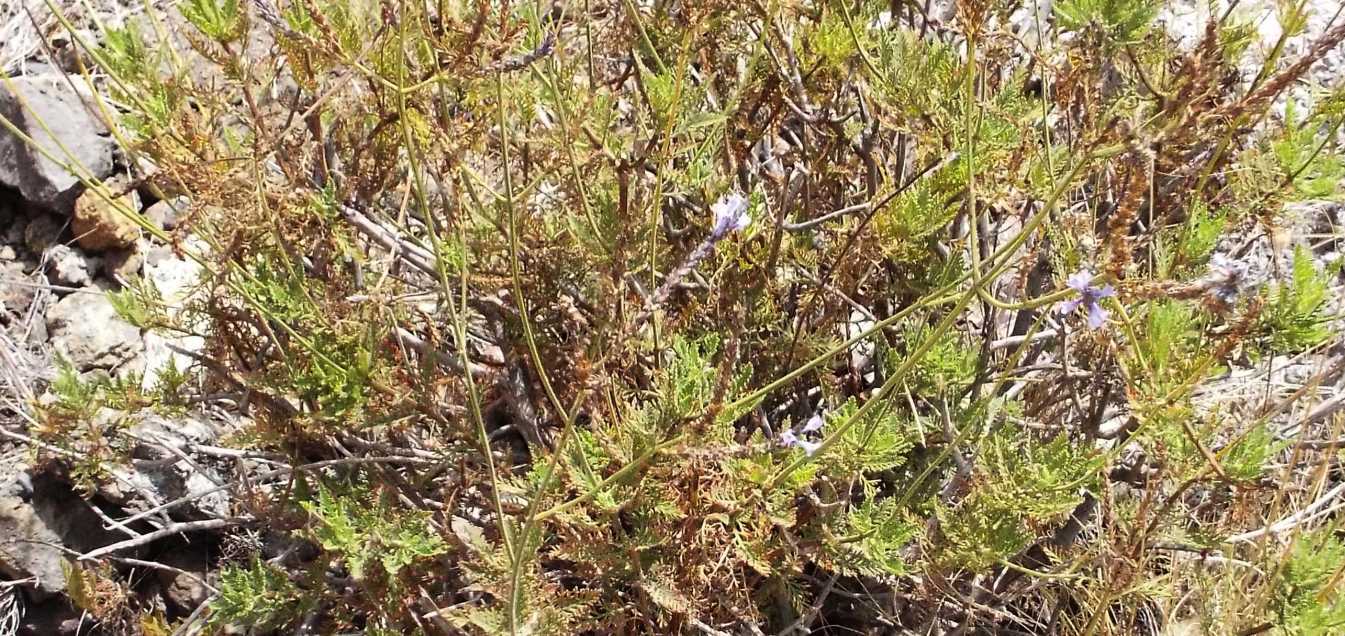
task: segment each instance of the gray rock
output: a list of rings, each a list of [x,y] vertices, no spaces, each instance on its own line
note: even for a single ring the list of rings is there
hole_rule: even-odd
[[[38,598],[65,591],[66,581],[62,566],[65,556],[58,546],[83,552],[112,543],[122,537],[104,530],[100,519],[87,502],[75,495],[67,485],[45,476],[32,476],[16,455],[0,458],[0,539],[0,572],[9,578],[36,578],[33,589]]]
[[[187,416],[170,418],[146,410],[130,416],[115,411],[108,417],[100,412],[99,417],[121,422],[130,452],[130,462],[109,468],[118,480],[99,483],[99,496],[131,512],[142,512],[166,501],[214,490],[223,482],[205,460],[195,459],[189,461],[181,458],[193,455],[195,444],[208,444],[218,439],[220,431],[205,420]],[[203,495],[169,512],[173,518],[187,520],[224,516],[229,513],[230,501],[227,491],[219,491]]]
[[[0,113],[28,135],[39,146],[65,161],[76,163],[96,179],[106,178],[112,173],[114,144],[106,127],[66,79],[54,75],[17,77],[6,85],[0,85]],[[4,134],[0,136],[0,183],[17,189],[26,201],[55,210],[69,209],[81,189],[80,180],[14,135]],[[67,157],[61,147],[71,153]]]
[[[31,281],[28,277],[21,262],[13,261],[0,262],[0,307],[15,316],[22,316],[28,311],[36,292],[36,288],[30,285]]]
[[[34,254],[42,254],[48,248],[60,242],[60,237],[63,224],[53,217],[44,214],[37,216],[29,221],[25,228],[23,236],[23,244]]]
[[[144,263],[144,257],[142,248],[138,245],[127,249],[111,250],[104,255],[103,270],[106,276],[123,284],[138,276]]]
[[[137,353],[137,354],[118,367],[115,372],[115,376],[120,379],[140,379],[145,369],[145,361],[143,346]]]
[[[10,245],[0,245],[0,261],[14,261],[18,259],[18,254],[15,248]]]
[[[22,245],[25,241],[26,230],[30,220],[26,216],[20,215],[15,217],[7,228],[3,236],[4,243],[11,245]]]
[[[134,466],[119,465],[106,467],[108,472],[114,478],[99,481],[96,488],[98,498],[130,514],[142,514],[165,501],[157,495],[158,488],[148,472],[137,470]]]
[[[175,507],[167,512],[172,519],[186,521],[228,516],[230,508],[229,493],[217,489],[221,482],[216,474],[210,469],[184,461],[166,463],[162,460],[133,460],[127,465],[108,468],[116,478],[116,483],[99,484],[98,495],[130,513],[143,513],[162,503],[188,496],[193,496],[190,502]]]
[[[46,323],[53,349],[70,361],[81,371],[100,369],[111,370],[136,356],[142,346],[139,330],[121,319],[106,296],[101,293],[74,293],[63,298],[46,311]]]
[[[1288,204],[1285,208],[1285,216],[1298,222],[1298,232],[1312,236],[1301,240],[1301,244],[1312,249],[1319,257],[1340,248],[1342,230],[1345,226],[1345,205],[1340,202],[1316,200]]]
[[[19,457],[11,454],[7,456],[3,456],[6,462],[14,462],[11,466],[0,469],[0,497],[16,497],[27,501],[32,499],[34,488],[32,478],[27,466],[21,461]]]
[[[46,252],[48,277],[53,284],[74,287],[81,287],[93,285],[93,278],[101,265],[100,259],[89,256],[79,248],[58,244],[50,247]]]
[[[161,444],[167,444],[183,449],[192,444],[208,444],[217,440],[220,434],[219,429],[208,422],[192,417],[167,418],[150,411],[145,411],[140,419],[126,429],[127,435]],[[141,457],[148,459],[166,459],[169,455],[162,455],[156,452],[149,456]]]
[[[205,584],[208,574],[208,562],[204,551],[194,546],[187,546],[167,553],[160,557],[160,562],[176,568],[182,572],[162,570],[157,573],[164,600],[169,609],[179,614],[189,614],[208,598],[209,591]]]
[[[174,255],[171,248],[165,246],[152,249],[146,256],[144,275],[159,291],[170,315],[176,315],[195,290],[203,271],[201,266],[195,261]],[[194,362],[191,357],[174,351],[173,346],[187,351],[198,352],[204,348],[204,339],[199,336],[165,336],[150,330],[145,335],[145,363],[142,388],[151,389],[157,382],[162,371],[170,362],[180,371],[188,369]],[[189,239],[186,246],[190,249],[203,251],[204,244],[194,239]]]
[[[26,326],[27,329],[25,343],[31,348],[35,350],[40,350],[47,346],[49,338],[48,331],[44,320],[38,319],[29,321]]]
[[[161,200],[148,207],[144,213],[147,218],[160,228],[166,230],[173,230],[178,226],[181,216],[186,211],[189,201],[184,197]]]
[[[186,475],[180,496],[194,496],[192,506],[184,509],[188,518],[221,518],[229,516],[231,507],[228,491],[218,490],[219,486],[225,483],[214,471],[203,467],[199,470],[187,468],[184,461],[174,466]]]

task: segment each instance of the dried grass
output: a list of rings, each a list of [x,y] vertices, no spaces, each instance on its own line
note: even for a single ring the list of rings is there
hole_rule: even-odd
[[[26,62],[40,51],[43,37],[54,29],[58,23],[44,2],[32,0],[8,0],[0,3],[0,72],[10,75],[21,74]],[[73,7],[74,3],[68,0],[56,3],[63,8]]]
[[[4,582],[0,582],[0,636],[13,636],[18,634],[24,614],[24,608],[23,599],[18,586]]]
[[[5,413],[31,422],[29,410],[44,386],[54,375],[54,367],[47,348],[34,350],[24,345],[19,335],[27,331],[22,325],[16,324],[7,329],[0,329],[0,425],[7,423]]]
[[[0,72],[11,76],[25,74],[33,61],[49,61],[47,45],[64,33],[65,28],[52,10],[56,8],[75,29],[95,31],[100,24],[119,26],[131,16],[143,13],[144,4],[136,0],[0,0]]]

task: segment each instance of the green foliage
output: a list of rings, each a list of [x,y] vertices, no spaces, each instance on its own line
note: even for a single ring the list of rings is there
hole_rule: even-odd
[[[686,107],[693,99],[688,93],[691,89],[687,79],[669,72],[648,75],[645,80],[650,106],[657,121],[665,122],[676,117],[681,109]]]
[[[1150,304],[1142,325],[1142,340],[1136,344],[1137,354],[1150,372],[1148,380],[1151,384],[1151,389],[1156,395],[1170,390],[1184,382],[1192,371],[1202,363],[1198,317],[1195,308],[1186,303],[1166,300]]]
[[[581,630],[592,601],[591,594],[563,592],[539,577],[533,567],[523,568],[520,578],[515,578],[514,557],[503,545],[475,538],[468,545],[472,559],[462,561],[472,591],[487,592],[499,599],[509,599],[513,594],[515,582],[520,588],[521,605],[515,606],[512,623],[505,604],[464,605],[446,613],[445,618],[452,624],[462,629],[474,629],[474,633],[493,634],[510,632],[510,624],[519,625],[518,632],[531,634],[572,633]],[[535,551],[538,535],[515,535],[515,541],[527,540],[523,553]]]
[[[839,11],[832,10],[826,13],[821,23],[809,31],[805,49],[816,56],[819,62],[833,68],[840,69],[843,65],[855,52],[855,40]]]
[[[325,420],[355,417],[368,398],[371,378],[375,372],[368,339],[370,327],[341,316],[331,316],[308,290],[297,264],[284,260],[278,263],[258,258],[250,272],[240,278],[238,285],[263,316],[295,344],[285,368],[269,378],[279,394],[293,393],[314,405],[317,416]]]
[[[97,398],[99,391],[98,383],[81,378],[79,372],[69,360],[58,356],[56,362],[56,375],[49,388],[56,399],[53,405],[53,412],[70,419],[83,419],[91,417],[98,407]]]
[[[1083,490],[1091,488],[1100,465],[1099,459],[1086,449],[1079,448],[1063,435],[1043,444],[1018,439],[1006,428],[988,438],[974,481],[978,484],[967,497],[953,506],[937,505],[934,510],[944,539],[935,559],[944,566],[979,570],[1019,553],[1037,536],[1033,529],[1040,524],[1057,521],[1081,502]]]
[[[712,400],[715,381],[715,369],[711,360],[718,347],[716,339],[710,338],[702,342],[690,342],[679,339],[672,343],[669,361],[658,383],[662,415],[670,422],[679,422],[703,412]]]
[[[159,81],[158,72],[167,65],[163,51],[151,47],[135,21],[129,21],[124,28],[106,30],[97,54],[98,61],[107,68],[115,79],[110,88],[113,97],[124,103],[134,104],[135,108],[126,114],[122,121],[131,133],[142,140],[151,138],[156,133],[167,133],[166,129],[173,115],[182,104],[182,95],[165,82]]]
[[[613,491],[604,487],[604,472],[615,460],[600,443],[598,434],[612,435],[615,431],[601,430],[596,433],[588,431],[580,431],[576,433],[576,438],[567,450],[566,463],[570,475],[576,485],[582,492],[593,493],[593,502],[597,512],[609,514],[618,511],[618,503],[614,496]]]
[[[910,425],[893,410],[878,408],[849,427],[831,450],[826,451],[825,472],[839,479],[855,478],[867,473],[893,469],[904,463],[906,454],[915,445]],[[828,413],[826,419],[829,424],[824,431],[850,419],[860,410],[855,398],[850,398],[840,407]]]
[[[1154,0],[1063,0],[1053,4],[1061,29],[1072,31],[1097,30],[1110,42],[1120,46],[1137,43],[1143,38],[1158,11],[1159,3]]]
[[[220,572],[219,591],[210,602],[209,624],[219,627],[231,624],[249,625],[259,629],[281,628],[302,616],[311,604],[311,600],[281,571],[255,558],[248,566],[227,566]]]
[[[954,181],[956,174],[952,168],[944,168],[932,177],[918,182],[900,195],[887,210],[877,216],[875,222],[877,229],[884,238],[884,249],[896,259],[903,261],[914,261],[927,258],[930,252],[930,240],[957,214],[957,209],[950,200],[950,193],[958,187]]]
[[[1324,342],[1331,335],[1326,325],[1329,318],[1324,312],[1330,284],[1328,274],[1316,271],[1311,255],[1301,246],[1294,251],[1290,281],[1279,284],[1270,294],[1270,302],[1260,322],[1260,330],[1267,340],[1268,347],[1275,352],[1293,352],[1302,350]]]
[[[187,408],[186,395],[186,390],[193,377],[186,369],[178,369],[176,357],[169,357],[164,366],[158,370],[154,385],[151,389],[152,396],[151,400],[157,408],[166,413],[171,414],[181,413]]]
[[[187,0],[179,6],[183,17],[204,35],[221,44],[227,44],[241,37],[246,24],[240,8],[239,0]]]
[[[114,377],[101,370],[82,374],[66,359],[57,355],[55,374],[49,386],[49,401],[36,405],[34,435],[47,445],[34,449],[36,456],[44,460],[66,462],[70,477],[76,486],[87,492],[96,491],[100,483],[110,478],[109,467],[124,460],[124,450],[118,436],[129,415],[152,403],[152,397],[141,390],[142,375],[138,373],[122,373]]]
[[[977,352],[961,343],[957,335],[952,333],[936,334],[926,324],[908,330],[905,340],[912,347],[920,346],[927,338],[934,338],[935,342],[915,366],[911,375],[911,388],[921,395],[945,395],[959,389],[970,381],[975,371]],[[901,362],[901,356],[894,351],[888,355],[888,369],[893,371]]]
[[[909,570],[900,553],[916,535],[918,526],[906,518],[893,498],[878,501],[868,500],[850,510],[837,530],[844,534],[835,540],[834,555],[841,570],[858,576],[903,575]]]
[[[149,393],[134,378],[81,378],[66,364],[55,377],[31,435],[63,452],[63,468],[91,487],[118,453],[119,409],[153,406],[165,414],[236,399],[247,412],[225,444],[295,467],[330,460],[320,471],[296,470],[295,489],[251,489],[246,512],[280,530],[298,528],[321,549],[313,562],[278,561],[225,568],[211,620],[284,630],[307,613],[322,631],[394,634],[420,629],[516,634],[841,631],[901,633],[1039,631],[1110,636],[1173,628],[1188,612],[1212,627],[1278,620],[1286,631],[1332,631],[1337,619],[1329,567],[1269,540],[1248,555],[1225,539],[1281,517],[1292,498],[1262,487],[1271,466],[1289,493],[1305,491],[1334,457],[1305,446],[1288,462],[1276,422],[1228,424],[1230,409],[1201,403],[1223,371],[1267,353],[1310,352],[1333,338],[1326,326],[1331,279],[1300,249],[1285,283],[1232,307],[1207,303],[1211,253],[1292,199],[1333,196],[1344,165],[1331,142],[1345,99],[1327,98],[1308,116],[1268,117],[1240,69],[1255,40],[1251,27],[1221,22],[1199,48],[1179,49],[1152,28],[1155,0],[1060,0],[1039,39],[1005,28],[1013,3],[963,1],[954,20],[932,21],[888,3],[593,3],[352,3],[329,0],[275,3],[281,24],[244,0],[186,0],[189,51],[170,51],[132,27],[107,33],[95,56],[148,189],[191,199],[191,218],[170,237],[181,250],[203,238],[201,291],[184,311],[170,311],[143,281],[111,296],[119,315],[140,327],[203,335],[204,365],[164,369]],[[1079,294],[1058,284],[1085,268],[1116,286],[1107,325],[1089,330],[1055,310]],[[1187,569],[1158,539],[1226,552],[1226,561]],[[1087,493],[1098,493],[1080,541],[1050,543]],[[730,193],[747,197],[750,226],[711,233]],[[853,314],[887,322],[864,339],[873,356],[852,355]],[[1210,568],[1246,564],[1259,575],[1210,587]],[[1295,80],[1300,69],[1272,55],[1264,79]],[[1033,546],[1047,547],[1026,572],[1014,568]],[[1312,539],[1314,550],[1339,560],[1339,544]],[[805,433],[799,421],[818,411],[825,423]],[[250,470],[230,452],[210,460]],[[241,44],[270,36],[270,52]]]
[[[107,296],[114,309],[123,320],[141,329],[150,329],[170,324],[169,319],[164,311],[162,295],[154,284],[142,278],[129,282],[128,286],[120,290],[107,292]]]
[[[131,22],[123,29],[110,29],[104,32],[100,52],[103,62],[116,77],[128,80],[145,78],[157,65],[157,56],[148,44],[136,23]]]
[[[1199,200],[1192,203],[1190,215],[1178,249],[1190,262],[1197,262],[1211,253],[1219,237],[1226,225],[1226,217],[1218,211],[1211,210]]]
[[[1258,479],[1263,473],[1268,462],[1287,446],[1288,442],[1277,440],[1268,425],[1257,425],[1221,452],[1219,458],[1223,470],[1230,478],[1247,481]]]
[[[904,30],[894,30],[883,34],[880,43],[878,65],[891,71],[878,79],[892,103],[899,106],[912,123],[935,114],[951,118],[948,109],[959,102],[963,93],[961,69],[956,48],[939,40],[929,41],[921,40],[915,32]]]
[[[715,401],[718,381],[718,371],[714,362],[719,346],[717,337],[708,336],[698,341],[690,341],[680,338],[673,341],[668,362],[656,380],[658,403],[649,407],[664,427],[691,420],[704,414]],[[751,375],[751,365],[741,363],[732,372],[725,395],[721,396],[721,403],[732,403],[740,396]],[[722,409],[715,418],[716,426],[711,430],[727,433],[727,426],[755,405],[748,403],[734,410]]]
[[[1300,536],[1276,580],[1275,610],[1279,618],[1279,628],[1283,634],[1324,635],[1338,633],[1345,628],[1345,601],[1341,597],[1341,568],[1345,560],[1345,544],[1329,528]]]
[[[379,501],[370,501],[371,496],[357,491],[345,494],[336,494],[324,486],[319,486],[314,500],[302,504],[316,522],[312,533],[321,546],[342,562],[355,579],[360,580],[372,575],[386,576],[394,585],[400,571],[409,565],[444,553],[446,546],[442,538],[431,531],[427,521],[427,513],[398,513]],[[381,571],[370,572],[369,565],[379,566]]]
[[[1227,211],[1212,209],[1202,201],[1197,199],[1191,202],[1185,223],[1162,234],[1156,250],[1159,262],[1158,273],[1162,276],[1186,275],[1193,276],[1204,274],[1204,266],[1216,245],[1218,239],[1227,226]]]
[[[1271,150],[1278,163],[1279,172],[1291,183],[1296,196],[1312,199],[1333,198],[1339,195],[1339,185],[1345,174],[1345,161],[1336,153],[1322,151],[1321,131],[1324,125],[1329,126],[1326,130],[1333,132],[1339,129],[1339,121],[1323,120],[1319,114],[1304,117],[1300,121],[1294,99],[1286,103],[1285,112],[1286,128],[1282,137],[1271,144]]]

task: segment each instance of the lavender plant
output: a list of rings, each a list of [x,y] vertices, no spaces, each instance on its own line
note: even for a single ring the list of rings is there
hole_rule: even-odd
[[[1241,402],[1206,399],[1272,361],[1333,351],[1336,271],[1314,263],[1310,244],[1284,251],[1285,219],[1273,212],[1303,196],[1339,199],[1338,108],[1276,118],[1272,106],[1345,36],[1336,21],[1292,57],[1279,46],[1249,78],[1237,15],[1216,16],[1194,45],[1181,45],[1156,24],[1157,0],[1072,0],[1032,14],[1038,39],[1019,37],[1016,1],[959,0],[941,21],[927,2],[379,2],[196,0],[82,43],[149,196],[189,198],[188,220],[162,237],[205,263],[207,298],[171,316],[150,288],[134,284],[116,297],[120,311],[148,327],[204,334],[196,375],[247,392],[245,430],[236,435],[236,521],[302,544],[285,559],[255,551],[221,563],[208,629],[327,633],[956,633],[1165,634],[1331,633],[1341,623],[1337,443],[1341,419],[1318,404],[1342,365],[1329,364],[1298,389]],[[39,439],[66,448],[84,412],[63,406],[89,389],[65,377]],[[244,462],[256,456],[286,467],[258,483]],[[190,386],[176,379],[168,401],[179,409]]]

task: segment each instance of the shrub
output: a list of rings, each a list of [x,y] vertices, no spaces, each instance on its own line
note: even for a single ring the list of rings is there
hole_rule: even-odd
[[[1201,401],[1230,369],[1285,355],[1308,355],[1336,337],[1328,322],[1330,278],[1301,246],[1279,265],[1284,202],[1339,197],[1338,94],[1276,119],[1270,109],[1345,33],[1337,25],[1289,59],[1277,45],[1258,78],[1242,77],[1245,25],[1217,23],[1184,49],[1153,24],[1160,3],[1149,0],[1058,1],[1043,45],[1031,49],[1009,29],[1015,2],[962,1],[948,24],[920,17],[917,3],[849,2],[541,3],[378,3],[193,0],[181,6],[177,43],[148,28],[108,29],[91,53],[122,116],[120,131],[159,196],[190,196],[188,222],[160,240],[204,239],[208,301],[193,310],[204,321],[212,373],[229,372],[254,395],[249,441],[294,466],[294,487],[258,490],[248,508],[256,523],[314,542],[320,556],[303,566],[253,561],[226,568],[210,610],[215,622],[402,633],[727,633],[821,629],[1090,634],[1157,633],[1193,620],[1224,634],[1337,626],[1340,562],[1335,520],[1294,540],[1231,541],[1239,531],[1269,525],[1326,488],[1332,450],[1286,449],[1276,411]],[[134,286],[118,300],[123,312],[162,322],[151,291]]]

